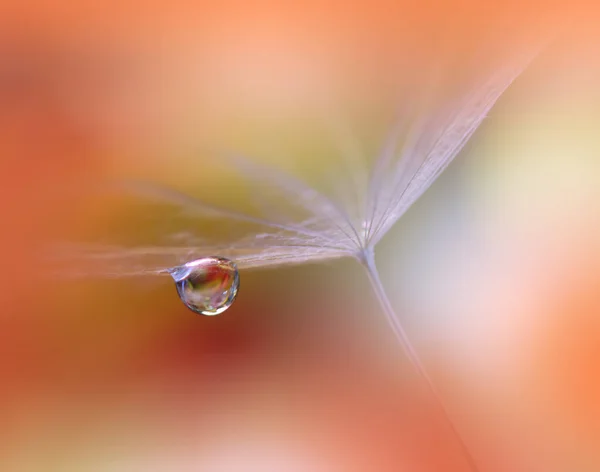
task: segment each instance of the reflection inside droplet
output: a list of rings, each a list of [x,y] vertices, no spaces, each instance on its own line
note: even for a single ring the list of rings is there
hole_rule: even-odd
[[[227,259],[218,257],[208,257],[192,261],[174,268],[169,271],[176,283],[176,287],[180,298],[188,308],[197,313],[210,316],[218,315],[228,309],[235,300],[239,286],[239,274],[235,263]]]

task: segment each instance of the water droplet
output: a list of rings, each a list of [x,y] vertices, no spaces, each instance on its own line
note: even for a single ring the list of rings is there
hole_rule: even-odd
[[[239,274],[235,263],[227,259],[219,257],[208,257],[196,260],[174,268],[169,271],[175,281],[179,297],[188,308],[199,314],[210,316],[218,315],[228,309],[235,300],[239,286]]]

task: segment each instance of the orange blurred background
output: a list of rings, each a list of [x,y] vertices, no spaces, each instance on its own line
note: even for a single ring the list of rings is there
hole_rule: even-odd
[[[455,417],[482,471],[595,471],[600,466],[599,233],[600,70],[597,8],[574,2],[483,2],[449,0],[421,2],[304,2],[295,6],[266,2],[199,2],[195,4],[8,2],[0,8],[0,209],[4,222],[0,236],[4,269],[0,289],[0,469],[10,471],[400,471],[467,471],[453,437],[431,408],[394,340],[358,266],[353,262],[242,273],[242,290],[234,307],[214,320],[197,317],[182,307],[170,282],[161,278],[63,280],[45,277],[42,260],[53,242],[101,235],[135,237],[118,208],[90,203],[84,191],[117,176],[150,179],[187,189],[209,188],[213,196],[235,203],[236,195],[206,149],[233,147],[317,177],[327,156],[312,125],[329,112],[354,115],[368,140],[383,133],[382,119],[413,85],[429,80],[431,63],[445,68],[441,77],[449,87],[551,31],[555,38],[507,93],[458,159],[385,239],[378,251],[384,284]]]

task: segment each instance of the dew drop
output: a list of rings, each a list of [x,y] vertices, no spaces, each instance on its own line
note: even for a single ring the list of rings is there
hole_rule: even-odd
[[[199,314],[210,316],[218,315],[228,309],[235,300],[239,286],[239,273],[234,262],[220,257],[208,257],[196,260],[174,268],[169,271],[175,281],[178,294],[183,303],[191,310]]]

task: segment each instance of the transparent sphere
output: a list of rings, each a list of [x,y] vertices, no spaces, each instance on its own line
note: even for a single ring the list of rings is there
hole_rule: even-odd
[[[171,269],[170,273],[175,281],[178,294],[183,303],[191,310],[199,314],[210,316],[218,315],[228,309],[235,300],[239,286],[239,273],[234,262],[224,258],[216,257],[205,257]]]

